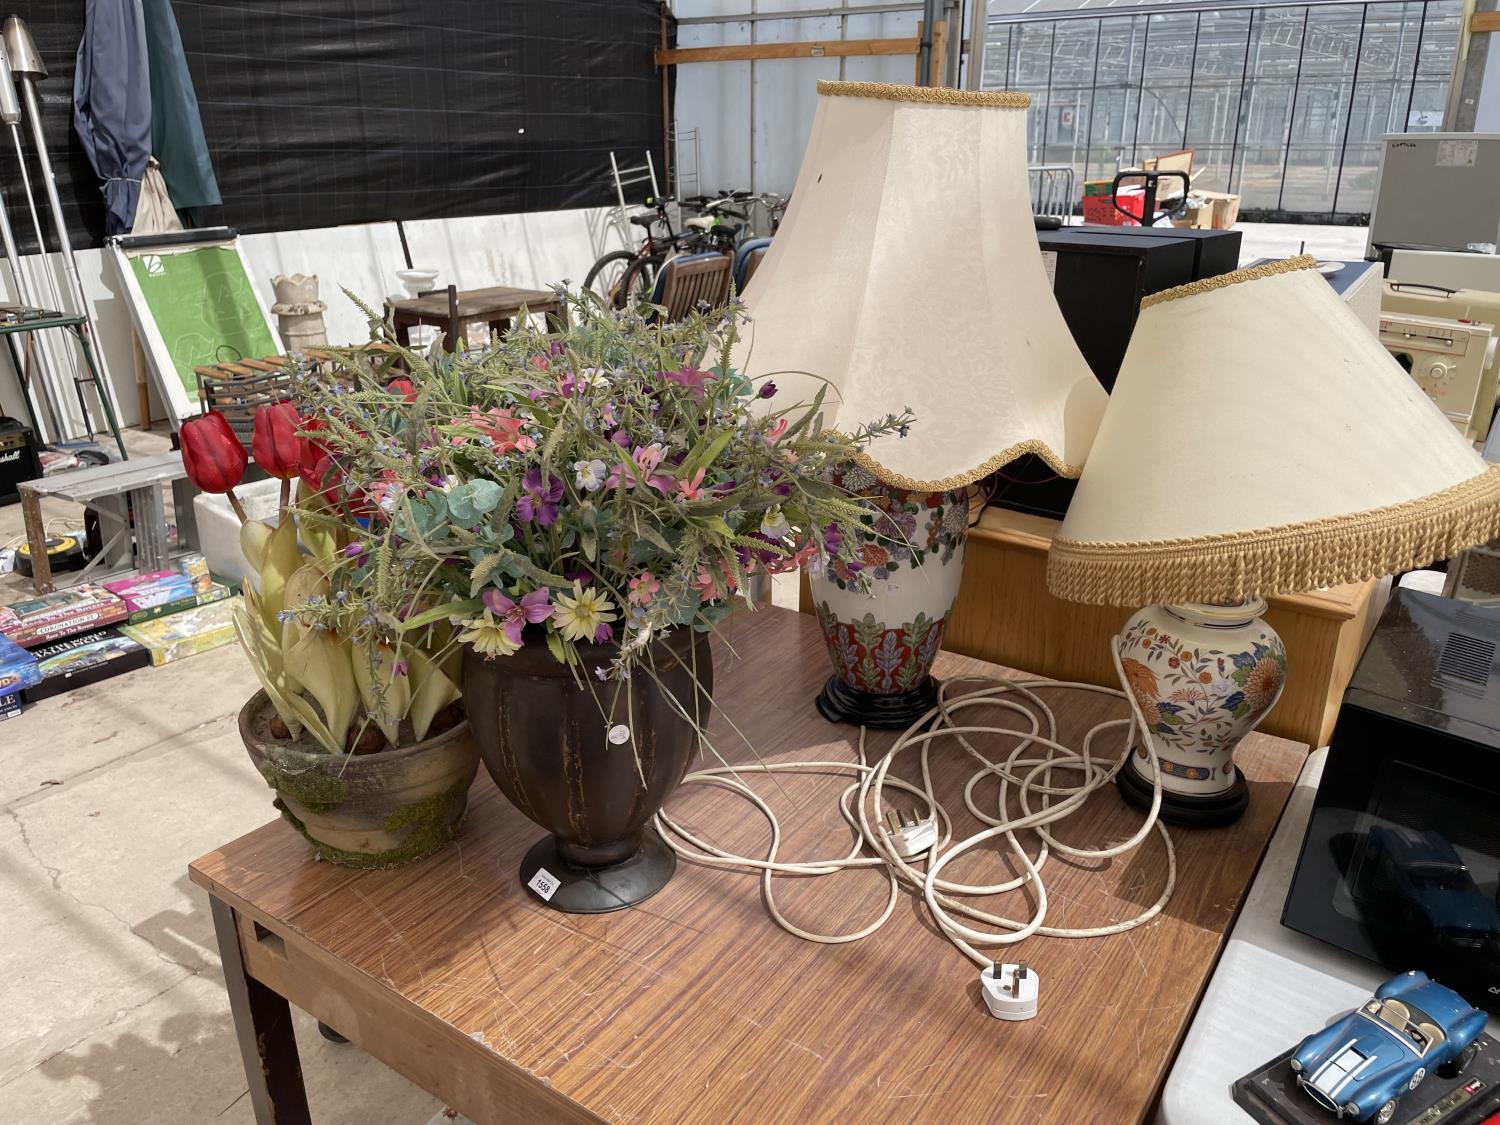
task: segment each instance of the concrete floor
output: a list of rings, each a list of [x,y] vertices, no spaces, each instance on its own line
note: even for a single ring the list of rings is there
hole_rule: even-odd
[[[253,685],[253,675],[236,645],[160,668],[143,670],[40,703],[0,726],[0,902],[0,1125],[195,1125],[252,1121],[205,897],[186,877],[189,861],[273,818],[269,793],[247,759],[235,728],[235,713]],[[443,1106],[355,1047],[329,1044],[305,1016],[297,1028],[315,1121],[323,1125],[376,1125],[431,1122]],[[1303,239],[1319,257],[1358,258],[1364,253],[1362,228],[1245,226],[1244,260],[1295,253]],[[19,508],[0,507],[0,546],[22,535]],[[81,512],[50,501],[43,509],[50,525],[77,526]],[[152,454],[168,447],[164,435],[129,432],[132,451]],[[25,581],[0,575],[0,604],[25,595]],[[795,579],[777,583],[775,602],[796,605]]]
[[[40,703],[0,726],[0,997],[0,1125],[196,1125],[253,1121],[227,1004],[206,896],[186,876],[190,860],[274,818],[270,795],[242,748],[234,719],[254,676],[236,645],[168,665],[138,671]],[[328,1044],[304,1016],[297,1032],[315,1121],[343,1125],[429,1122],[443,1106],[355,1047]],[[0,507],[0,545],[22,534],[19,508]],[[130,432],[129,446],[142,454],[167,448],[164,436]],[[14,600],[27,587],[17,575],[0,577],[0,603]],[[49,501],[43,513],[62,524],[78,511]]]

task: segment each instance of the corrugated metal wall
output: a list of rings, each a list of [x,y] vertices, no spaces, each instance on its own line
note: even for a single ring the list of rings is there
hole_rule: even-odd
[[[790,194],[810,130],[819,78],[911,83],[915,74],[915,57],[890,56],[713,62],[680,65],[676,93],[676,118],[679,129],[699,129],[700,154],[699,187],[707,193],[725,187]],[[860,12],[864,7],[890,8],[893,0],[888,0],[759,0],[674,0],[671,7],[678,20],[678,46],[683,48],[762,43],[905,37],[915,36],[921,5],[904,12]],[[791,12],[824,11],[838,7],[838,14],[791,19],[744,19],[705,23],[692,22],[698,19]]]

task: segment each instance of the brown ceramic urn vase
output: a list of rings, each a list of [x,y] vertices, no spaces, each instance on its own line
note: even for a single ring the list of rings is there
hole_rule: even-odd
[[[618,653],[617,645],[577,645],[583,667],[576,672],[553,658],[540,632],[512,655],[488,659],[471,649],[465,652],[463,665],[465,700],[482,759],[499,789],[521,812],[551,834],[529,850],[521,864],[521,882],[555,909],[571,913],[602,913],[634,905],[662,889],[676,868],[675,856],[649,822],[688,771],[711,713],[712,657],[707,635],[680,628],[650,646],[643,666],[625,680],[597,678],[596,670],[609,668]]]

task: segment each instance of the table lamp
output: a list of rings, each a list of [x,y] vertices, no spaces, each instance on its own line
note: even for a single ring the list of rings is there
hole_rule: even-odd
[[[1116,639],[1123,686],[1136,698],[1161,758],[1162,818],[1174,824],[1231,823],[1247,806],[1247,785],[1231,758],[1235,746],[1275,704],[1285,680],[1288,653],[1264,619],[1264,597],[1359,581],[1426,565],[1500,533],[1500,467],[1488,466],[1318,273],[1312,256],[1224,274],[1147,297],[1074,499],[1048,556],[1048,585],[1055,595],[1077,602],[1140,607]],[[1149,806],[1153,786],[1142,747],[1116,775],[1125,798]]]
[[[903,729],[935,705],[936,685],[929,673],[960,581],[968,512],[968,487],[1024,454],[1036,454],[1061,476],[1077,477],[1107,401],[1054,302],[1035,234],[1026,166],[1026,95],[820,80],[816,115],[789,210],[743,298],[751,319],[736,355],[736,366],[754,379],[772,378],[779,390],[769,404],[810,400],[826,386],[826,424],[855,426],[908,408],[916,417],[908,435],[880,436],[840,478],[851,493],[868,496],[881,513],[871,528],[837,528],[858,540],[860,562],[826,568],[809,579],[835,672],[817,701],[824,717]]]

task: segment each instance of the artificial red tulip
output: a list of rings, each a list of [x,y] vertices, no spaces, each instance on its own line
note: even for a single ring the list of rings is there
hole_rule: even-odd
[[[211,411],[183,421],[179,433],[182,457],[189,480],[201,491],[226,495],[242,523],[246,517],[233,489],[242,481],[248,461],[245,449],[223,414],[217,411]]]
[[[418,393],[412,380],[406,377],[398,377],[391,380],[386,387],[388,393],[401,395],[408,403],[416,401]]]
[[[335,498],[334,488],[338,479],[337,468],[327,447],[313,435],[324,428],[323,422],[316,418],[304,419],[301,425],[302,434],[299,444],[298,474],[307,489],[320,493],[327,502],[332,503]]]
[[[289,402],[284,401],[259,405],[255,411],[252,444],[252,453],[256,464],[270,476],[285,481],[298,476],[301,453],[301,442],[299,436],[302,422],[296,408]]]

